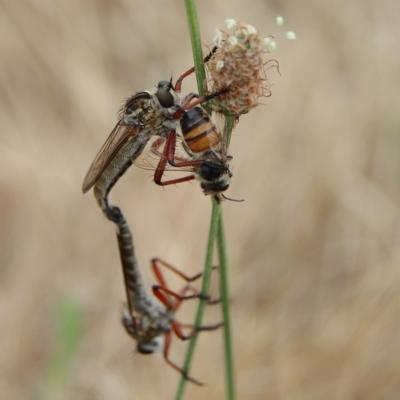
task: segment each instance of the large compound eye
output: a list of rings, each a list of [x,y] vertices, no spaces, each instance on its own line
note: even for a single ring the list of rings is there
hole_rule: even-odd
[[[170,81],[160,81],[158,84],[158,89],[164,88],[167,89],[172,88]]]
[[[171,83],[168,81],[160,81],[158,85],[158,89],[156,93],[157,98],[162,107],[167,108],[172,107],[174,104],[174,98],[170,90],[172,89]]]

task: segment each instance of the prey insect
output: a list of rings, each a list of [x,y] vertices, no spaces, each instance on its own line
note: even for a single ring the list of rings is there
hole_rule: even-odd
[[[176,138],[176,130],[179,120],[185,117],[187,112],[197,106],[228,91],[228,88],[201,98],[197,95],[192,93],[182,99],[181,90],[182,80],[195,71],[194,67],[182,75],[177,81],[174,88],[171,81],[160,81],[155,91],[151,92],[147,91],[137,93],[128,99],[122,110],[118,114],[118,122],[92,163],[82,185],[82,189],[85,193],[94,186],[94,196],[108,219],[113,220],[113,213],[108,201],[108,194],[117,181],[140,155],[151,137],[158,136],[165,139],[171,135]],[[229,166],[213,164],[207,160],[191,158],[184,165],[199,168],[204,164],[210,168],[221,169],[230,175]],[[162,165],[164,162],[162,158],[155,174],[162,174],[165,169]],[[205,63],[212,57],[213,51],[204,59]],[[155,177],[156,183],[163,184],[160,179]],[[174,162],[171,157],[169,161]]]
[[[159,284],[152,287],[153,294],[160,302],[156,302],[154,297],[149,296],[144,286],[135,255],[131,231],[124,217],[119,208],[112,206],[113,210],[113,215],[118,217],[118,230],[117,235],[126,289],[127,305],[124,310],[122,322],[128,334],[136,340],[138,352],[145,354],[152,354],[158,347],[157,337],[165,335],[163,354],[164,358],[168,364],[178,371],[187,379],[195,384],[202,385],[202,383],[186,374],[179,366],[169,359],[168,355],[173,333],[183,341],[191,338],[200,331],[217,329],[222,325],[221,323],[209,326],[194,327],[190,325],[180,323],[173,317],[183,300],[198,298],[207,300],[210,305],[219,302],[210,300],[208,296],[202,295],[189,283],[199,278],[203,274],[199,273],[191,278],[171,265],[159,259],[152,259],[152,267]],[[167,268],[182,277],[187,283],[178,294],[168,289],[164,278],[160,270],[160,266]],[[191,328],[190,332],[186,336],[181,328]]]
[[[199,180],[202,189],[205,194],[218,196],[229,187],[232,174],[227,163],[233,158],[227,154],[227,139],[225,135],[221,134],[210,117],[204,109],[197,104],[194,108],[192,102],[192,107],[185,112],[179,120],[182,136],[182,144],[187,157],[181,158],[176,157],[177,134],[175,130],[171,131],[168,137],[161,137],[153,143],[151,151],[160,157],[154,176],[155,183],[162,186],[180,183],[195,179]],[[190,167],[192,174],[181,178],[164,181],[161,180],[167,165],[167,162],[174,167],[181,168]],[[184,73],[179,79],[175,87],[175,91],[180,93],[183,79],[195,71],[194,67]],[[186,107],[194,98],[198,98],[197,94],[191,93],[182,101],[182,106]],[[208,61],[216,50],[216,46],[204,60]],[[164,149],[162,153],[158,150],[164,143]]]
[[[189,181],[195,179],[199,180],[203,192],[207,195],[215,195],[225,197],[221,192],[226,191],[229,187],[231,175],[227,162],[233,158],[227,154],[227,146],[225,138],[218,131],[215,125],[203,108],[196,106],[185,113],[180,120],[180,125],[183,137],[182,145],[188,157],[187,159],[176,160],[175,151],[177,138],[175,130],[171,132],[167,139],[161,138],[154,142],[152,146],[152,151],[161,157],[156,169],[154,177],[155,183],[164,186]],[[167,162],[174,167],[191,167],[192,174],[181,178],[166,181],[162,181],[162,177],[166,168]],[[160,154],[159,147],[165,143],[163,153]]]

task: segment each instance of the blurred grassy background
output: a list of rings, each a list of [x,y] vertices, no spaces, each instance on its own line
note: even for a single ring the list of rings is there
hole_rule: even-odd
[[[273,97],[240,121],[232,140],[234,175],[228,196],[247,200],[243,203],[224,202],[230,261],[235,344],[239,398],[296,400],[341,399],[400,399],[400,248],[400,138],[400,24],[400,4],[396,1],[254,1],[201,0],[198,9],[204,45],[211,45],[215,28],[223,28],[225,18],[235,18],[258,27],[261,34],[282,37],[285,29],[296,30],[297,42],[281,42],[273,56],[280,62],[281,76],[270,69]],[[179,377],[160,357],[133,354],[134,344],[120,325],[120,309],[124,294],[114,228],[102,215],[91,194],[82,196],[81,183],[90,163],[116,122],[115,114],[123,98],[183,72],[193,64],[184,9],[181,1],[95,1],[1,0],[0,5],[0,222],[0,399],[22,400],[41,398],[64,399],[172,399]],[[122,207],[133,229],[142,270],[149,287],[154,281],[149,269],[149,257],[160,256],[191,274],[202,269],[211,201],[202,195],[197,183],[162,189],[151,182],[151,172],[132,167],[114,189],[112,201]],[[202,389],[189,384],[186,399],[223,399],[224,387],[221,334],[214,332],[201,335],[192,375],[208,384]],[[80,328],[74,325],[68,374],[57,395],[50,390],[49,371],[64,334],[59,333],[60,303],[84,325]],[[175,339],[171,357],[179,363],[183,360],[184,346]],[[183,321],[192,321],[193,309],[188,305],[178,317]],[[275,15],[285,16],[284,30],[275,28]],[[209,311],[207,321],[219,321],[218,308]],[[194,78],[185,83],[185,91],[196,91]]]

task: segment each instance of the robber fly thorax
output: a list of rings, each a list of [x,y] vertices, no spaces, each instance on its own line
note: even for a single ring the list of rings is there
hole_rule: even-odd
[[[99,205],[107,216],[112,220],[112,213],[108,201],[108,194],[117,181],[140,155],[152,136],[167,137],[170,131],[176,127],[177,122],[173,117],[179,107],[180,101],[180,94],[174,91],[170,81],[161,81],[154,92],[145,91],[138,93],[129,98],[118,115],[118,122],[94,160],[84,180],[82,188],[84,193],[94,186],[94,195]]]

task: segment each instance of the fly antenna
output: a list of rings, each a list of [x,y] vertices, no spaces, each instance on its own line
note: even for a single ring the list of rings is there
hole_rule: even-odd
[[[226,197],[225,195],[221,193],[221,196],[226,200],[232,201],[235,202],[244,202],[244,199],[234,199]]]

